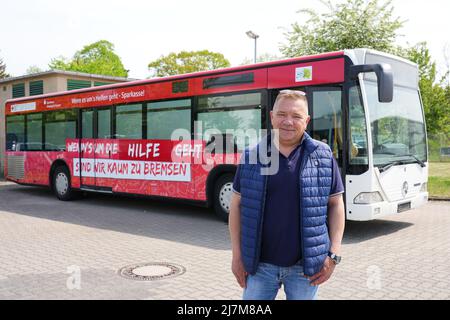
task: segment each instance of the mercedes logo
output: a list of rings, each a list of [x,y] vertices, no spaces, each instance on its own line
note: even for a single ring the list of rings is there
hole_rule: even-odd
[[[405,198],[408,192],[408,183],[405,181],[403,184],[401,191],[402,192],[402,196]]]

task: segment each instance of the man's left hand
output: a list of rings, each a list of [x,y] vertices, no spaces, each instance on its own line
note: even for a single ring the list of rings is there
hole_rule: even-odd
[[[321,270],[321,271],[312,276],[307,278],[311,281],[311,286],[317,286],[327,281],[331,276],[335,268],[335,264],[331,258],[327,257]]]

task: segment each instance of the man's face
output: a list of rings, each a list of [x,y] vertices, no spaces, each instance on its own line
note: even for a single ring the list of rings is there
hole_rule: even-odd
[[[277,129],[279,140],[281,145],[291,145],[298,144],[305,131],[310,120],[305,103],[301,100],[289,98],[282,98],[271,112],[271,121],[273,129]]]

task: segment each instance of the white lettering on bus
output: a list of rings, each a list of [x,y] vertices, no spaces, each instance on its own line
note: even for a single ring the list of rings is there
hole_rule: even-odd
[[[144,157],[147,158],[151,157],[155,158],[160,156],[160,143],[147,143],[144,149],[142,144],[137,143],[137,144],[132,143],[128,145],[128,155],[129,157],[140,158]]]
[[[106,154],[110,154],[114,155],[118,153],[118,144],[116,143],[97,143],[95,147],[95,154],[102,155]],[[92,151],[89,152],[92,153]]]
[[[145,95],[145,91],[143,90],[139,90],[141,91],[124,92],[121,92],[121,98],[125,100],[125,99],[139,97],[143,97]]]
[[[119,149],[118,143],[96,143],[94,148],[94,142],[84,142],[80,144],[77,142],[72,142],[68,144],[67,149],[68,152],[79,152],[81,149],[81,152],[91,154],[95,152],[95,154],[106,154],[110,153],[114,155],[118,153]]]
[[[74,142],[73,143],[69,143],[67,147],[67,151],[70,152],[78,152],[78,143]]]
[[[73,158],[74,176],[76,176],[106,178],[129,179],[149,180],[172,181],[190,181],[191,177],[190,164],[169,162],[141,161],[128,161],[104,159],[97,159],[83,158],[81,163],[78,158]]]
[[[182,157],[186,156],[191,155],[197,158],[200,157],[202,146],[201,144],[192,145],[188,144],[178,144],[175,148],[175,155],[178,157]]]
[[[105,149],[106,149],[106,153],[117,154],[118,152],[118,144],[116,143],[107,143]]]
[[[187,172],[186,164],[174,163],[167,163],[151,162],[149,163],[145,163],[144,168],[144,173],[145,175],[158,176],[176,176],[178,175],[185,176]]]

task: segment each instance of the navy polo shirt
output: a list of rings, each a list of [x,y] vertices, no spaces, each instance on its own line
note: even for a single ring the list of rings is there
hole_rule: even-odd
[[[291,153],[287,158],[279,152],[279,170],[277,174],[269,176],[266,197],[262,236],[262,244],[260,261],[283,267],[288,267],[294,265],[302,258],[300,229],[299,186],[299,176],[301,148],[300,143]],[[333,157],[333,175],[331,192],[331,196],[343,193],[344,189],[339,170],[335,159]],[[240,193],[240,171],[239,166],[234,179],[233,188],[235,192]]]

